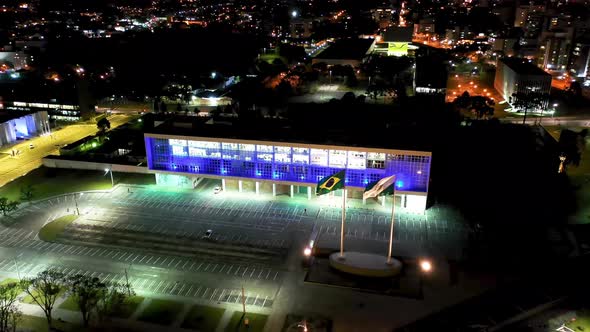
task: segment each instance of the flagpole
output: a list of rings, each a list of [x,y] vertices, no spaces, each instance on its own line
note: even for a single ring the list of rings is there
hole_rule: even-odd
[[[392,247],[393,238],[394,226],[394,215],[395,199],[395,195],[393,192],[392,199],[392,203],[391,220],[390,229],[389,246],[388,250],[387,263],[391,265]],[[384,196],[384,200],[385,198],[387,196]]]
[[[346,190],[347,189],[343,188],[343,194],[342,213],[341,230],[340,249],[340,257],[343,258],[344,256],[344,247],[343,249],[344,241],[344,232],[346,213]]]

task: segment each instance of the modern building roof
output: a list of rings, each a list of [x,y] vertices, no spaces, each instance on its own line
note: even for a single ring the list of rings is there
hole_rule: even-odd
[[[366,55],[374,41],[374,39],[362,39],[358,38],[356,39],[342,39],[338,40],[332,44],[330,46],[315,57],[317,59],[349,59],[360,60]]]
[[[413,27],[391,27],[386,30],[383,34],[382,40],[385,42],[411,42],[413,35]]]
[[[547,73],[538,67],[529,62],[528,60],[519,58],[510,57],[506,58],[500,59],[500,61],[507,65],[511,69],[518,74],[523,75],[539,75],[546,76],[550,77],[551,75]]]
[[[424,138],[416,128],[392,128],[391,130],[381,129],[368,132],[359,128],[358,132],[354,132],[327,127],[320,131],[290,125],[286,122],[273,120],[259,120],[256,124],[234,121],[204,122],[203,118],[189,117],[179,117],[173,120],[168,121],[145,133],[148,135],[153,134],[204,137],[223,139],[230,139],[277,142],[300,144],[335,145],[334,146],[392,149],[419,151],[429,151],[420,136]]]

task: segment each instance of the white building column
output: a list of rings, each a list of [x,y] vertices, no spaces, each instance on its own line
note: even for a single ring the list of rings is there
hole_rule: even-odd
[[[312,187],[310,186],[307,187],[307,192],[308,200],[310,200],[312,196]]]
[[[256,195],[259,195],[260,182],[256,181],[255,183],[255,187]]]
[[[222,191],[225,191],[226,189],[226,181],[225,179],[221,179],[221,183]]]
[[[367,198],[363,197],[362,202],[363,205],[366,205],[366,199]]]
[[[243,184],[242,180],[238,180],[238,191],[241,193],[242,192]]]
[[[386,196],[384,195],[382,196],[380,197],[382,197],[381,204],[383,206],[385,206]]]
[[[273,197],[276,196],[276,184],[274,183],[272,183],[272,195]]]
[[[290,185],[290,196],[291,198],[294,197],[294,185]]]

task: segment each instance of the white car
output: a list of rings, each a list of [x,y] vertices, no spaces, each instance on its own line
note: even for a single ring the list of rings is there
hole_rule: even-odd
[[[218,186],[214,187],[214,191],[213,189],[214,194],[217,194],[221,192],[222,191],[221,187]]]
[[[212,235],[213,231],[210,229],[206,231],[202,237],[204,239],[210,239]]]

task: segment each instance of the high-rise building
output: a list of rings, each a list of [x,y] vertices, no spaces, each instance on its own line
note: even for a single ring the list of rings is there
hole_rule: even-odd
[[[551,86],[551,75],[541,69],[525,59],[513,58],[503,58],[498,61],[494,83],[495,89],[502,95],[505,100],[510,101],[514,93],[530,93],[549,94]],[[546,108],[548,104],[548,100],[543,103],[542,108]]]
[[[580,38],[573,44],[570,63],[569,70],[573,77],[581,78],[585,81],[590,81],[590,35],[585,36]]]

